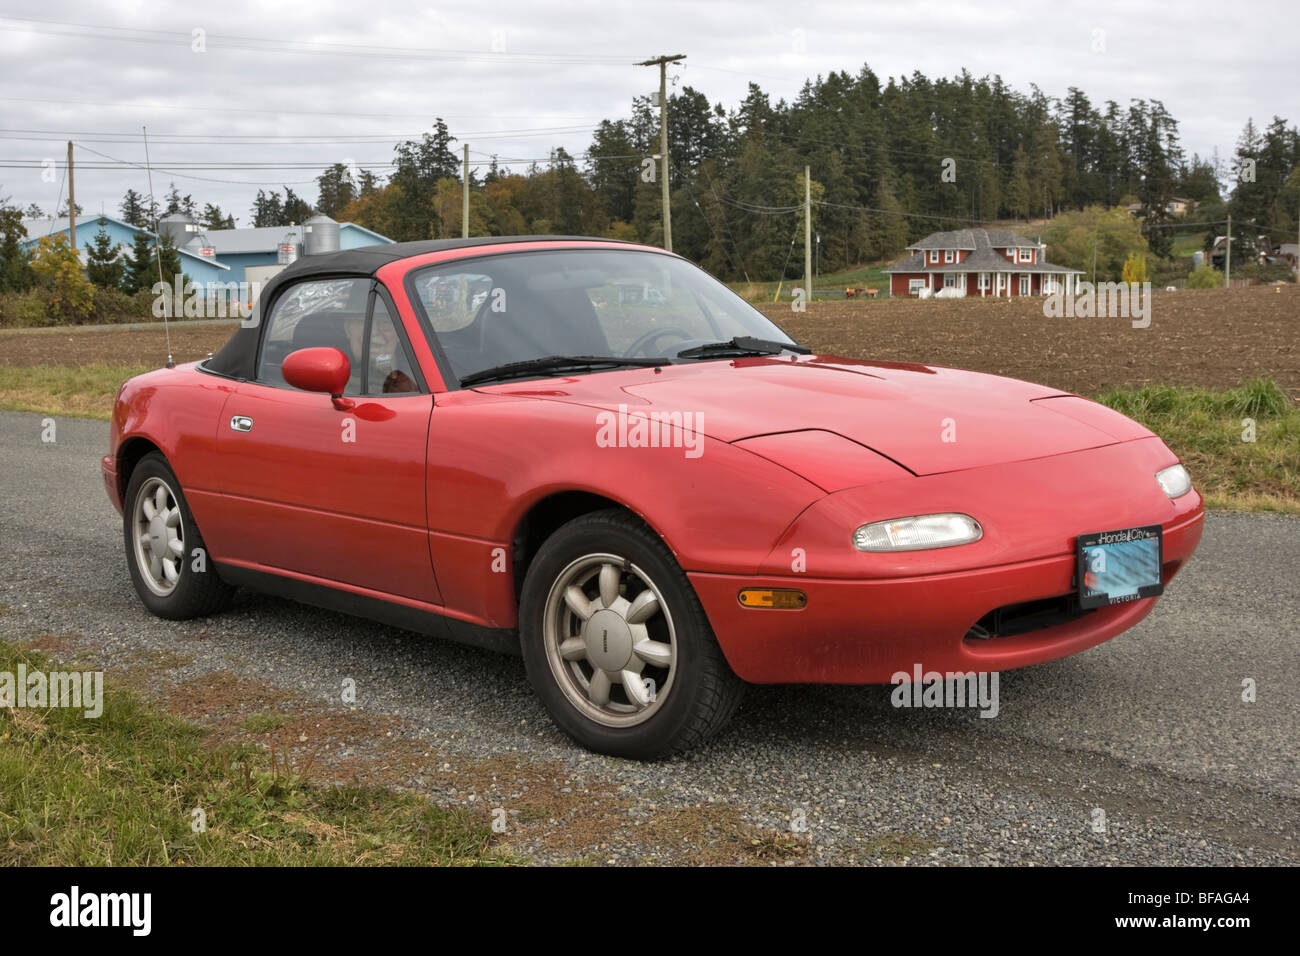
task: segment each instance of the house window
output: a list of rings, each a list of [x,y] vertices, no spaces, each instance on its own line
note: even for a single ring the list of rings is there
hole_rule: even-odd
[[[1019,281],[1019,294],[1022,296],[1027,296],[1031,294],[1031,275],[1021,275]]]
[[[1025,263],[1033,263],[1033,249],[1022,249],[1024,248],[1018,250],[1018,261]]]
[[[939,260],[939,250],[932,250],[930,253],[930,260],[931,264],[938,264]]]
[[[988,273],[982,272],[978,274],[978,288],[981,290],[987,290],[989,286],[989,277]]]
[[[926,288],[927,284],[926,279],[920,279],[914,278],[909,280],[909,294],[913,295],[917,294],[920,290]]]
[[[957,276],[953,273],[946,273],[944,276],[944,288],[953,288],[957,286]]]
[[[948,249],[944,251],[944,261],[946,264],[950,264],[954,262],[954,250]]]

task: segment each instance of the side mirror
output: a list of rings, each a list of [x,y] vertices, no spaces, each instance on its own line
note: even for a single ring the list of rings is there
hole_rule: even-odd
[[[355,403],[342,395],[351,375],[350,361],[343,351],[330,347],[313,347],[295,351],[285,358],[281,369],[284,380],[293,387],[307,391],[328,393],[331,397],[335,408],[343,411],[354,407]]]

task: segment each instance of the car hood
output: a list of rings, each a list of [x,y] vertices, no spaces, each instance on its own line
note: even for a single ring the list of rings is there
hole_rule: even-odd
[[[1146,430],[1111,410],[1054,389],[993,375],[918,364],[870,362],[823,356],[797,356],[721,360],[566,378],[563,385],[532,383],[502,389],[513,394],[586,405],[617,412],[621,405],[629,414],[692,413],[685,421],[709,437],[732,444],[764,436],[813,430],[832,433],[884,456],[920,476],[1079,451],[1151,435]],[[798,471],[797,462],[781,462]]]

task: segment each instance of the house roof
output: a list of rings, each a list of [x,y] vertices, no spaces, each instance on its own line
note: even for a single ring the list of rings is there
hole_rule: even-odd
[[[57,218],[23,219],[22,224],[26,232],[28,240],[33,241],[45,236],[68,231],[68,217]],[[100,220],[112,222],[126,229],[134,231],[144,231],[120,219],[105,215],[81,215],[76,218],[76,224],[79,230],[86,225],[98,224]]]
[[[910,249],[920,250],[945,249],[977,250],[980,234],[987,240],[988,244],[995,248],[1040,248],[1040,243],[1027,239],[1008,229],[989,229],[970,228],[947,232],[936,232],[906,247]]]
[[[28,237],[22,243],[29,245],[48,235],[63,233],[68,231],[68,223],[66,219],[23,219],[22,223]],[[77,217],[76,224],[79,231],[84,226],[97,226],[101,220],[114,223],[133,233],[142,233],[153,238],[154,232],[133,225],[115,217],[103,215],[85,215]],[[230,267],[211,257],[203,256],[184,246],[177,248],[178,253],[188,258],[209,264],[216,268],[229,271]]]
[[[210,246],[215,249],[217,256],[266,253],[275,252],[280,244],[287,240],[300,245],[303,241],[303,225],[288,226],[255,227],[214,230],[202,230],[201,234],[206,237]],[[392,240],[354,223],[338,223],[339,227],[356,230],[374,239],[377,244],[392,244]]]
[[[1082,270],[1041,262],[1032,264],[1011,262],[994,250],[1000,248],[1042,248],[1039,243],[1031,243],[1009,230],[966,229],[953,232],[934,233],[908,248],[921,250],[913,255],[883,270],[886,274],[901,273],[967,273],[972,272],[1081,273]],[[928,264],[926,252],[939,249],[969,249],[972,253],[959,263]],[[936,237],[950,237],[959,241],[969,241],[970,245],[957,245],[935,242]]]

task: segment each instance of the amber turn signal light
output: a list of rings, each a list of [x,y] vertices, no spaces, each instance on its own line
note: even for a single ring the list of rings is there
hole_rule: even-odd
[[[803,609],[807,604],[807,596],[803,591],[792,589],[744,589],[739,592],[738,598],[741,605],[748,608],[795,609]]]

